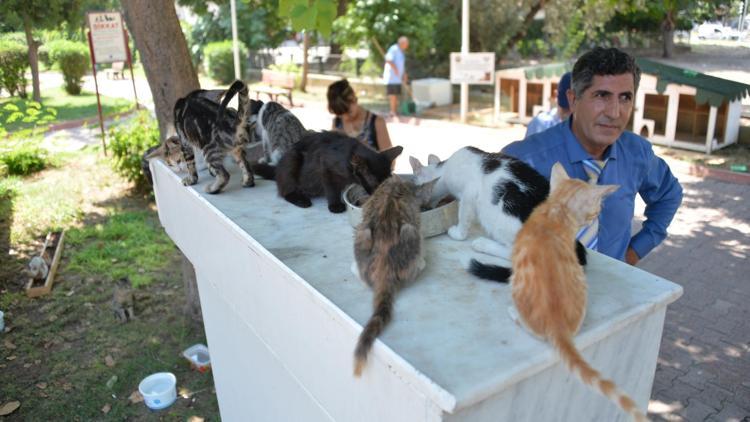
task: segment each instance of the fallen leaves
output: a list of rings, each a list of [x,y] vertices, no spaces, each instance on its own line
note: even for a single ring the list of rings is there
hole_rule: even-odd
[[[13,350],[17,348],[17,346],[13,344],[10,340],[5,340],[3,344],[4,344],[4,347],[10,350]]]
[[[18,357],[14,355],[10,355],[12,356],[7,356],[6,359],[8,361],[12,361],[16,359]]]
[[[8,415],[12,413],[19,408],[21,404],[20,401],[10,401],[0,406],[0,416],[4,416]]]
[[[140,403],[144,401],[144,399],[140,392],[136,390],[132,392],[128,399],[130,399],[129,400],[131,404],[135,404]]]
[[[111,409],[111,405],[108,403],[104,405],[101,410],[103,412],[101,413],[107,414],[109,413]]]
[[[115,365],[115,361],[110,354],[104,357],[105,364],[106,366],[111,368],[112,367]]]
[[[203,417],[197,416],[190,416],[187,420],[187,422],[204,422],[205,419]]]
[[[118,380],[118,379],[117,375],[113,375],[107,382],[106,385],[108,389],[112,389],[114,385]]]
[[[42,390],[46,389],[47,387],[47,383],[41,382],[36,384],[36,387]]]

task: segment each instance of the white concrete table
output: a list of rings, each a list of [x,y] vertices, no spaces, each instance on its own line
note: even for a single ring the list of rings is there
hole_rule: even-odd
[[[444,235],[426,240],[427,268],[414,285],[402,291],[397,299],[394,320],[376,343],[361,379],[352,376],[354,346],[362,326],[371,314],[372,292],[351,274],[353,232],[344,214],[330,214],[323,200],[315,200],[312,208],[300,209],[278,197],[274,182],[257,179],[255,188],[241,188],[239,170],[229,167],[232,179],[222,194],[206,195],[202,188],[213,179],[204,170],[196,187],[183,187],[179,176],[154,159],[152,165],[159,216],[166,231],[195,267],[222,420],[229,421],[606,421],[628,420],[617,407],[570,375],[550,346],[532,337],[512,322],[506,310],[511,303],[509,286],[475,279],[462,269],[459,258],[471,253],[469,241],[457,242]],[[606,376],[612,378],[645,409],[649,400],[667,305],[682,295],[681,287],[653,275],[592,252],[587,271],[589,286],[589,308],[577,343],[586,358]]]

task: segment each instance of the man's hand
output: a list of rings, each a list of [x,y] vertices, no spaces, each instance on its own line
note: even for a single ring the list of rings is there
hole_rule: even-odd
[[[625,261],[629,264],[633,266],[634,266],[639,262],[640,258],[634,250],[630,247],[629,246],[626,252]]]

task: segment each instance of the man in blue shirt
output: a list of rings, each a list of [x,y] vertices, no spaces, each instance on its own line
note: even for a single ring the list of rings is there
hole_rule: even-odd
[[[385,55],[385,61],[383,75],[383,79],[386,85],[386,92],[388,96],[390,105],[390,112],[391,116],[396,116],[398,107],[398,97],[401,93],[401,83],[408,83],[405,68],[405,59],[404,52],[409,48],[409,41],[407,37],[401,36],[396,44],[392,44]]]
[[[571,84],[571,72],[566,72],[560,79],[557,89],[557,106],[548,111],[539,113],[532,119],[527,127],[525,138],[548,129],[567,119],[571,113],[567,97],[567,92]]]
[[[560,161],[571,177],[603,184],[616,184],[621,187],[605,200],[597,223],[598,227],[590,246],[600,252],[633,265],[665,239],[667,230],[682,200],[682,188],[664,161],[655,155],[649,141],[625,129],[632,113],[635,95],[640,78],[640,70],[631,56],[617,49],[596,47],[579,58],[572,71],[572,88],[566,93],[573,113],[569,119],[545,131],[509,145],[502,151],[528,163],[549,179],[553,163]],[[631,223],[634,213],[635,194],[640,195],[646,204],[645,214],[646,218],[641,231],[631,237]]]

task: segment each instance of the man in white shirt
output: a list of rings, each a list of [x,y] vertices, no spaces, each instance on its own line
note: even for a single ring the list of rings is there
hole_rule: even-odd
[[[571,73],[567,71],[561,78],[558,84],[557,93],[557,107],[552,108],[546,112],[541,112],[536,116],[532,120],[527,127],[526,138],[536,133],[544,131],[556,125],[565,120],[570,116],[571,112],[567,97],[567,92],[571,85]]]
[[[409,41],[407,37],[401,36],[396,44],[391,45],[385,56],[385,62],[383,76],[384,83],[386,84],[386,92],[388,96],[390,105],[390,112],[391,116],[396,116],[398,108],[398,98],[401,93],[401,85],[408,82],[405,70],[405,59],[404,52],[409,48]]]

